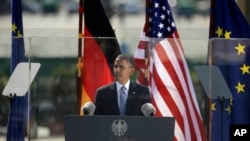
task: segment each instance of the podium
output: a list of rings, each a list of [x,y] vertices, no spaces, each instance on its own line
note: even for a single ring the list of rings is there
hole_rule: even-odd
[[[66,115],[64,118],[65,141],[173,141],[174,135],[175,119],[172,117],[155,117],[133,116],[103,116],[99,115],[93,116]]]

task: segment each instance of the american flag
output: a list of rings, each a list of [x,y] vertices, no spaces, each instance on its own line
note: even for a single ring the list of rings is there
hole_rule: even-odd
[[[201,141],[205,140],[204,128],[195,93],[187,64],[177,30],[170,8],[166,0],[151,0],[148,5],[147,9],[148,15],[148,23],[146,22],[138,47],[135,54],[135,65],[139,71],[139,75],[137,80],[139,83],[146,84],[150,88],[153,101],[153,103],[157,109],[156,116],[164,116],[175,117],[174,140],[183,141]]]

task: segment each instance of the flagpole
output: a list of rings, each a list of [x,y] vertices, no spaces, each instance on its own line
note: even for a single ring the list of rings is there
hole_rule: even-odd
[[[212,91],[211,93],[212,89],[212,80],[210,77],[209,82],[209,94],[210,98],[208,98],[208,113],[207,128],[207,141],[212,141],[212,137],[211,139],[212,135],[211,136],[212,131],[211,133],[212,127]],[[211,68],[212,64],[212,60],[211,51],[212,51],[211,42],[209,42],[209,51],[210,53],[208,57],[208,64],[210,68],[210,74],[212,74],[212,70]]]
[[[150,49],[149,47],[150,43],[149,43],[150,41],[146,43],[145,52],[145,67],[144,72],[145,70],[144,75],[144,83],[147,87],[148,84],[149,68],[150,54],[149,49]],[[149,30],[148,32],[149,28],[148,30],[149,24],[149,6],[150,0],[146,0],[146,6],[145,10],[146,8],[145,21],[145,27],[144,25],[145,30],[144,28],[145,36],[147,38],[149,38]]]
[[[81,71],[83,67],[82,58],[82,41],[83,35],[82,28],[83,24],[82,26],[83,21],[82,23],[83,17],[83,0],[79,0],[79,27],[78,34],[79,32],[78,37],[78,60],[77,67],[78,71],[77,80],[77,114],[79,114],[80,116],[81,111],[80,111],[82,96],[82,71]]]
[[[212,84],[212,82],[210,78],[209,85],[209,91],[210,98],[209,98],[208,99],[208,112],[207,127],[207,136],[206,134],[207,138],[207,141],[212,141],[212,100],[213,99],[209,99],[213,97],[212,96],[211,88]],[[211,57],[212,49],[211,43],[210,40],[212,39],[209,39],[209,50],[210,54],[208,56],[208,65],[211,66],[212,66],[213,62],[212,61],[212,55]],[[208,32],[211,32],[210,35],[213,35],[212,30],[213,28],[214,30],[214,24],[211,24],[210,22],[210,31]],[[211,16],[210,14],[210,20],[211,22],[214,18],[214,15],[213,12]],[[214,2],[215,1],[211,0],[210,7],[214,7]],[[210,74],[212,74],[211,69],[210,70]]]

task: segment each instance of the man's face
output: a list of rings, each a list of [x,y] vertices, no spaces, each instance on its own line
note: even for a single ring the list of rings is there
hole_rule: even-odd
[[[130,66],[129,62],[123,59],[116,59],[114,65],[114,73],[116,81],[117,81],[122,84],[125,84],[130,78],[130,77],[133,73],[134,72],[134,68]]]

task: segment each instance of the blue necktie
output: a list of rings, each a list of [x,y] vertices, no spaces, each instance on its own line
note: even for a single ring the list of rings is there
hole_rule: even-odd
[[[120,98],[119,96],[120,102],[120,106],[119,104],[120,111],[120,115],[125,115],[126,105],[126,87],[124,86],[123,85],[120,89]]]

